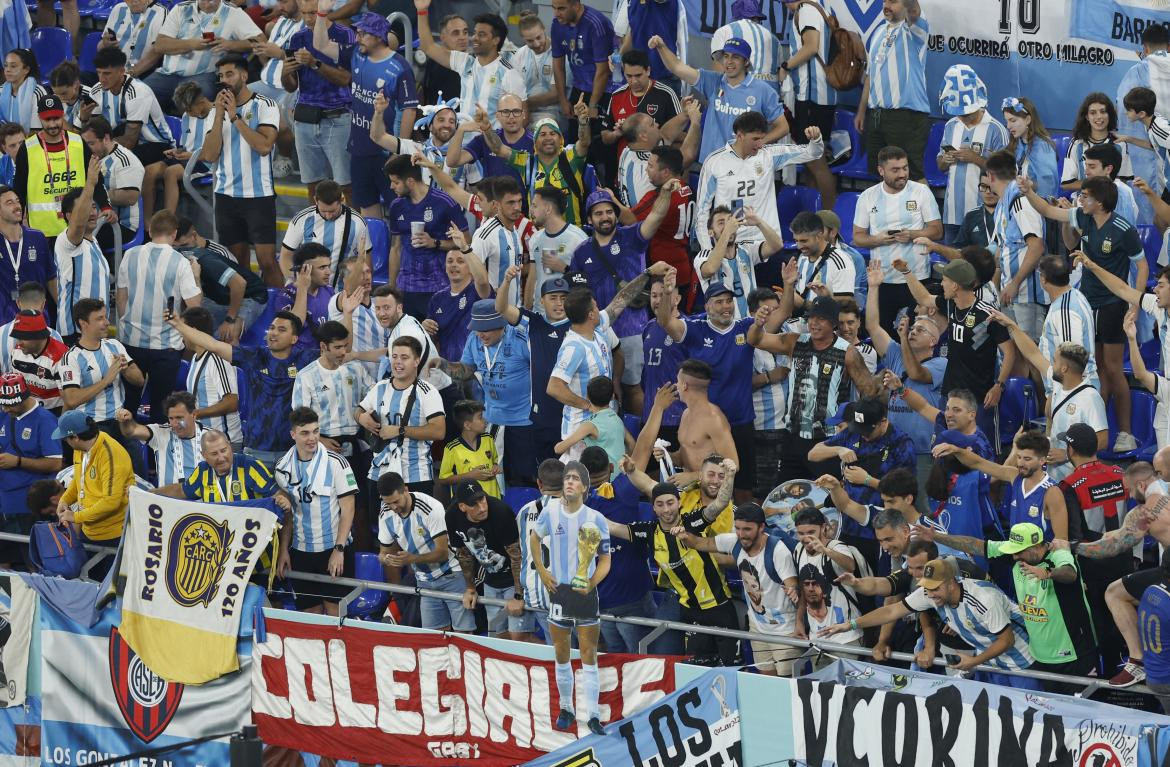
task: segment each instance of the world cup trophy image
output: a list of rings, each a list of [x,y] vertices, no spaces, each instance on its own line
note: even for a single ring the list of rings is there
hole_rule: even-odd
[[[588,572],[589,566],[595,557],[601,541],[601,532],[595,525],[589,524],[578,529],[578,541],[577,545],[578,555],[576,572],[571,582],[572,588],[583,591],[587,588],[589,583]]]
[[[716,677],[711,684],[711,691],[718,703],[720,708],[720,718],[725,719],[729,718],[733,712],[727,701],[726,680],[722,677]]]

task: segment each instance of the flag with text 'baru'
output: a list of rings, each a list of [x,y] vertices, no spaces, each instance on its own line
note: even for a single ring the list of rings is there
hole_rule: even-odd
[[[206,504],[163,497],[132,488],[121,550],[120,573],[126,579],[120,635],[151,671],[171,683],[202,684],[238,669],[236,638],[242,616],[252,619],[243,609],[243,595],[254,567],[270,541],[279,517],[271,499],[239,505]]]

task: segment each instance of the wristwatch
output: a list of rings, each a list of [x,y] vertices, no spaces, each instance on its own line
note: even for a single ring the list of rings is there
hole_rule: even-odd
[[[234,324],[237,320],[237,318],[227,314],[224,318],[224,323],[230,324]]]
[[[310,68],[314,70],[318,70],[320,69],[322,65],[320,61],[315,60],[310,66]]]
[[[345,548],[343,544],[338,544],[333,547],[334,551],[338,553],[343,553]]]
[[[789,65],[787,61],[785,61],[780,64],[780,68],[786,71],[790,71],[790,69]]]
[[[1069,550],[1071,554],[1076,555],[1077,550],[1081,544],[1081,540],[1074,540],[1069,542]]]

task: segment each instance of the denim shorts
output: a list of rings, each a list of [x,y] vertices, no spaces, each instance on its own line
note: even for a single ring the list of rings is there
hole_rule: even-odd
[[[475,631],[475,622],[474,611],[466,610],[463,606],[462,597],[467,587],[461,572],[455,572],[431,581],[418,583],[421,588],[447,592],[459,597],[455,599],[445,599],[426,596],[420,597],[420,605],[422,628],[429,629],[440,629],[449,627],[457,631],[470,632]]]
[[[314,183],[327,179],[332,179],[342,186],[350,185],[350,160],[347,150],[351,121],[350,113],[323,118],[319,124],[293,122],[301,179],[303,183]]]
[[[489,634],[496,634],[506,631],[516,633],[531,632],[531,629],[526,629],[526,624],[530,625],[534,622],[526,620],[528,612],[521,616],[513,616],[507,612],[506,608],[485,603],[484,607],[487,620]],[[508,600],[513,598],[515,591],[514,585],[497,588],[484,583],[483,588],[483,596],[503,600]]]

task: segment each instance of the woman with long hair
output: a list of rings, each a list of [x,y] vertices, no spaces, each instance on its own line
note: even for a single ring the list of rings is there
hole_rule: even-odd
[[[38,64],[32,51],[28,49],[18,48],[8,52],[4,60],[4,83],[0,90],[0,121],[20,124],[27,135],[35,127],[39,127],[39,121],[34,125],[36,118],[37,102],[47,91],[37,82],[40,74]]]
[[[1080,181],[1085,178],[1084,163],[1084,153],[1089,147],[1110,144],[1116,147],[1121,156],[1121,163],[1116,169],[1117,179],[1125,182],[1131,180],[1134,176],[1125,142],[1114,141],[1118,127],[1118,115],[1115,105],[1105,93],[1095,92],[1087,95],[1081,104],[1077,114],[1072,132],[1072,141],[1067,151],[1060,184],[1063,189],[1075,191],[1080,189]]]
[[[1007,150],[1013,153],[1020,173],[1031,179],[1038,194],[1045,197],[1053,197],[1058,193],[1057,174],[1058,167],[1055,146],[1032,101],[1025,97],[1008,97],[1002,103],[1004,123],[1010,135],[1010,139]]]

